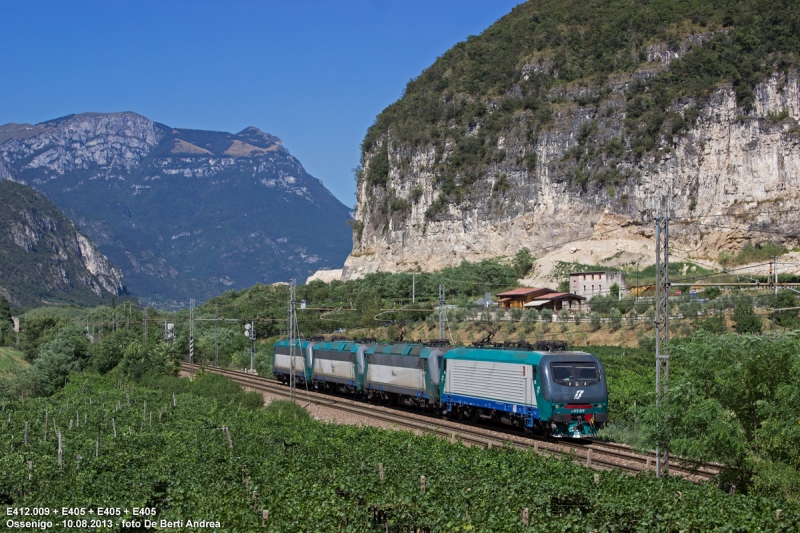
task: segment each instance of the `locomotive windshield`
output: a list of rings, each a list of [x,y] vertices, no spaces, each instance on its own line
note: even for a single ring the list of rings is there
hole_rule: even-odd
[[[551,363],[551,370],[553,381],[557,384],[565,386],[586,386],[600,382],[600,376],[596,363],[586,362],[584,363]]]

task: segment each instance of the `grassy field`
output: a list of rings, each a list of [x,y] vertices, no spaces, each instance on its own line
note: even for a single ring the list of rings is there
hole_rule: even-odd
[[[24,361],[22,352],[16,350],[10,347],[0,347],[0,375],[11,374],[27,366],[29,364]]]

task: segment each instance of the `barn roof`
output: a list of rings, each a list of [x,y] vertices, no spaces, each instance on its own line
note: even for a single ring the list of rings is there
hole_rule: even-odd
[[[582,296],[573,293],[565,292],[554,292],[535,297],[533,301],[548,300],[556,300],[567,299],[582,300],[586,300],[586,298]]]
[[[517,288],[502,293],[498,293],[496,296],[500,297],[504,297],[525,296],[533,294],[545,294],[549,293],[556,292],[555,290],[547,288]]]

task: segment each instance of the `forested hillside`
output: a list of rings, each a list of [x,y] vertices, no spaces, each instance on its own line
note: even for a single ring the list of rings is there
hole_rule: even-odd
[[[77,230],[74,224],[50,201],[29,187],[13,182],[0,180],[0,297],[5,297],[16,306],[33,307],[49,303],[64,303],[88,305],[110,304],[112,298],[123,293],[122,272],[100,252],[92,241]]]
[[[432,270],[461,261],[513,255],[524,245],[539,256],[559,243],[589,237],[603,214],[613,214],[615,225],[629,228],[602,238],[617,241],[615,251],[627,250],[656,212],[669,208],[672,216],[688,222],[672,228],[674,240],[715,261],[720,252],[735,253],[748,244],[762,241],[768,228],[773,239],[796,246],[797,179],[800,162],[797,135],[800,113],[797,56],[800,45],[800,18],[795,1],[686,0],[641,2],[576,0],[569,2],[534,0],[521,4],[482,33],[452,47],[406,86],[403,97],[380,113],[363,140],[353,251],[345,269],[345,278],[375,271]],[[709,215],[720,216],[709,227]]]

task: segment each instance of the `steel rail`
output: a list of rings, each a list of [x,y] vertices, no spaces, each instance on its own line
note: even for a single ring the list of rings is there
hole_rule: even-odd
[[[492,428],[471,428],[460,422],[449,420],[434,420],[432,415],[399,411],[390,413],[372,408],[372,404],[354,405],[345,402],[360,402],[356,399],[335,397],[314,391],[308,391],[306,399],[311,403],[356,415],[378,420],[401,427],[450,439],[452,443],[459,439],[465,444],[488,448],[510,445],[518,449],[532,449],[540,455],[560,457],[573,457],[573,462],[598,470],[620,469],[632,473],[654,469],[656,454],[640,455],[626,445],[593,441],[581,441],[573,442],[529,435],[508,434],[506,439],[488,436],[484,431],[497,431]],[[206,367],[197,364],[181,363],[183,369],[192,372],[200,368],[223,375],[248,388],[288,398],[290,393],[286,386],[274,379],[216,367]],[[684,460],[670,466],[672,473],[679,474],[694,482],[710,478],[723,469],[720,465],[688,462],[692,466],[684,466]],[[421,420],[416,417],[423,417],[430,420]],[[300,390],[301,400],[304,393]]]

